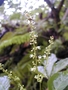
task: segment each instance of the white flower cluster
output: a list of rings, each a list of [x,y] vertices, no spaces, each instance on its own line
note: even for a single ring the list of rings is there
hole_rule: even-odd
[[[51,36],[49,41],[49,45],[45,48],[44,54],[46,54],[46,60],[50,54],[51,48],[52,50],[52,45],[54,44],[54,40],[53,42],[54,38],[55,37]]]
[[[24,85],[18,84],[18,87],[20,87],[20,90],[26,90],[24,87]]]
[[[32,69],[31,67],[31,71],[35,72],[36,71],[36,67],[35,65]]]
[[[36,74],[34,78],[37,79],[37,82],[42,82],[42,80],[44,76],[42,74],[38,74],[37,76]]]
[[[37,43],[37,39],[38,35],[34,32],[36,31],[31,31],[30,34],[30,45],[38,44]]]

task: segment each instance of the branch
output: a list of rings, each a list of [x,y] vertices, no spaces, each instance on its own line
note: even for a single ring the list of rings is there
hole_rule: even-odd
[[[60,12],[65,0],[61,0],[61,1],[58,7],[57,8],[58,11]]]
[[[48,0],[44,0],[52,10],[53,7],[55,6]]]

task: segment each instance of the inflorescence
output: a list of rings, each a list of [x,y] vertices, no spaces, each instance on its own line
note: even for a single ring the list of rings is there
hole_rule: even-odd
[[[54,37],[52,35],[50,38],[49,42],[49,46],[46,47],[44,51],[44,54],[42,56],[37,54],[37,51],[42,49],[41,48],[40,46],[37,46],[37,41],[38,35],[36,31],[36,27],[34,25],[35,23],[32,17],[27,13],[26,15],[28,20],[31,31],[30,34],[30,45],[32,46],[31,55],[30,53],[30,58],[34,59],[33,60],[32,62],[33,66],[31,69],[31,71],[35,72],[38,74],[34,76],[36,77],[33,78],[37,79],[38,82],[42,82],[42,80],[44,76],[40,73],[38,72],[37,67],[40,63],[41,65],[42,60],[40,59],[44,58],[44,60],[47,60],[49,55],[50,55],[51,47],[52,49],[53,41]]]

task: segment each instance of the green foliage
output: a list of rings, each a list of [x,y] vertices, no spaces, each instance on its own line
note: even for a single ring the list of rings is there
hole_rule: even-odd
[[[68,58],[64,59],[61,60],[56,63],[57,59],[55,55],[52,54],[48,59],[46,63],[46,59],[43,64],[45,66],[38,66],[39,73],[40,71],[44,76],[44,77],[48,78],[58,72],[64,69],[68,66]]]
[[[0,88],[3,90],[6,90],[7,89],[8,90],[8,88],[10,87],[10,80],[13,81],[17,84],[18,87],[17,86],[18,90],[26,90],[23,85],[21,85],[20,78],[17,75],[15,76],[12,71],[9,71],[6,69],[6,71],[3,66],[4,66],[3,64],[0,63],[0,70],[3,71],[4,74],[6,74],[8,77],[5,77],[5,76],[0,79],[6,79],[6,80],[3,80],[2,84],[3,84]],[[3,86],[5,84],[5,86]],[[11,79],[9,80],[9,79]]]
[[[0,46],[0,49],[4,49],[3,48],[13,44],[19,44],[23,43],[28,42],[30,38],[29,33],[27,33],[27,34],[15,36],[11,38],[10,37],[12,36],[8,37],[10,36],[7,37],[8,39],[4,41],[1,41],[0,44],[1,42]],[[3,39],[4,39],[4,38],[3,37]]]
[[[64,59],[62,59],[56,63],[54,65],[52,70],[52,74],[56,73],[64,69],[68,66],[68,58]]]
[[[48,90],[65,90],[63,89],[67,90],[65,89],[67,85],[68,87],[68,69],[67,71],[54,74],[53,76],[49,78],[48,83]]]
[[[59,53],[57,52],[66,48],[66,50],[68,49],[68,46],[66,47],[63,44],[66,39],[68,42],[68,25],[67,16],[64,21],[62,21],[65,11],[65,10],[67,7],[67,1],[65,1],[65,5],[64,3],[61,13],[60,11],[60,20],[61,18],[60,24],[61,24],[59,29],[56,28],[56,25],[52,19],[48,19],[48,18],[51,13],[49,15],[48,13],[50,12],[48,6],[44,7],[44,5],[30,12],[30,15],[35,16],[35,20],[37,21],[33,27],[31,25],[27,25],[26,18],[25,19],[24,14],[18,13],[16,12],[12,14],[14,15],[9,16],[10,21],[11,20],[15,20],[16,23],[16,20],[20,21],[19,23],[17,22],[19,25],[18,27],[16,24],[14,31],[9,28],[9,32],[6,33],[0,40],[0,62],[4,61],[3,62],[4,64],[4,68],[7,68],[10,73],[11,69],[13,72],[13,76],[15,79],[15,76],[19,77],[21,84],[25,84],[24,85],[27,90],[39,90],[40,88],[40,86],[38,82],[34,79],[35,74],[39,73],[43,75],[44,77],[41,83],[41,90],[46,90],[48,86],[48,90],[68,90],[68,70],[67,72],[68,66],[68,58],[60,59],[58,56],[59,60],[58,62],[56,55],[54,54]],[[35,45],[41,46],[41,50],[37,51],[35,51],[33,55],[37,54],[36,55],[36,59],[35,57],[34,59],[29,57],[32,52],[31,51],[30,47],[27,46],[29,45],[24,45],[24,43],[29,44],[30,39],[30,35],[31,27],[33,30],[33,28],[37,26],[36,31],[35,35],[34,33],[34,38],[38,32],[39,34],[38,38],[39,39],[33,38],[37,40],[32,42],[37,44]],[[49,43],[48,41],[50,37],[53,33],[54,37],[54,44],[50,47],[46,49],[48,51],[44,53],[47,57],[48,55],[47,62],[45,57],[44,61],[43,63],[43,59],[44,58],[40,59],[37,57],[40,55],[42,58],[43,56],[44,48],[46,48]],[[16,81],[11,80],[11,85],[10,90],[19,90],[18,85],[18,81],[14,82]],[[35,65],[39,65],[38,67],[38,71],[36,72],[32,72],[29,70]],[[56,4],[55,2],[55,6],[56,8],[61,0],[60,0],[58,0]],[[41,21],[39,17],[40,13],[42,13],[42,15],[43,19]],[[1,7],[0,10],[3,14],[4,8],[4,7]],[[32,50],[36,50],[38,48],[34,46]],[[41,59],[41,66],[38,62],[37,64],[38,60],[39,59],[39,63]],[[32,61],[35,61],[36,61],[33,66]],[[4,73],[0,72],[1,75],[5,75]],[[50,55],[52,56],[49,56],[50,54],[50,50],[52,54],[53,53],[55,53]],[[14,4],[14,7],[18,8],[18,4],[17,7]],[[29,19],[31,23],[31,16]],[[44,17],[47,17],[47,20],[45,20],[46,18]],[[8,19],[8,23],[12,24],[10,23]],[[33,36],[33,34],[31,34],[32,38]],[[66,51],[64,51],[65,55],[66,53]],[[53,29],[52,33],[51,30],[51,29]],[[48,81],[48,85],[47,87],[47,83]],[[10,25],[11,27],[13,26],[11,25]],[[42,33],[43,31],[44,35]],[[7,26],[9,26],[8,24]],[[15,23],[14,24],[15,26]]]

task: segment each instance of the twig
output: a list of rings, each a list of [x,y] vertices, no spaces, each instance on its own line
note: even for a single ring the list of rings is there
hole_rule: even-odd
[[[57,8],[58,11],[60,12],[65,0],[61,0],[61,1],[58,7]]]
[[[48,0],[44,0],[52,10],[53,7],[55,6]]]

